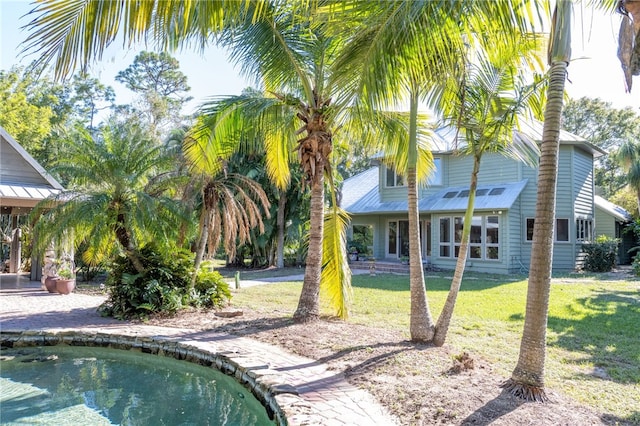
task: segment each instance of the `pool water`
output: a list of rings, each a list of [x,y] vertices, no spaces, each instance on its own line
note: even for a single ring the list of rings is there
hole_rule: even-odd
[[[101,348],[54,346],[50,347],[3,349],[0,364],[0,424],[87,425],[274,425],[261,404],[251,393],[233,379],[215,369],[169,358],[130,351]]]

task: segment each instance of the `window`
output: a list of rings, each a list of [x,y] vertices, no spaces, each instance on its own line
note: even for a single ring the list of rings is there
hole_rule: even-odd
[[[435,186],[442,185],[443,183],[442,159],[437,157],[433,159],[434,169],[428,180],[428,184]]]
[[[451,218],[446,217],[444,218],[440,218],[440,248],[439,252],[441,257],[451,257],[451,245],[450,247],[451,239],[451,231],[450,226],[451,222]]]
[[[485,260],[499,260],[499,217],[493,215],[489,216],[474,216],[471,223],[468,258],[472,259]],[[440,217],[440,232],[439,249],[440,257],[458,257],[460,250],[464,221],[464,217]]]
[[[576,222],[576,240],[581,242],[588,241],[592,241],[593,237],[593,221],[589,219],[578,219]]]
[[[386,187],[397,187],[404,186],[406,185],[403,176],[396,174],[395,170],[389,167],[386,167]]]
[[[555,237],[556,242],[569,242],[569,219],[562,219],[556,218]]]
[[[569,219],[563,218],[556,218],[555,227],[555,242],[567,242],[570,240],[569,229]],[[535,219],[531,218],[526,218],[526,241],[530,242],[533,241],[533,235],[534,223]]]
[[[526,241],[530,241],[529,242],[533,241],[533,237],[534,219],[532,218],[527,218],[526,221]]]
[[[397,254],[397,222],[393,221],[394,222],[389,222],[388,229],[388,253],[391,254]]]

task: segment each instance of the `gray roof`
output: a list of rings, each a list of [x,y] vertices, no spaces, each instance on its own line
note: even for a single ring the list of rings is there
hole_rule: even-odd
[[[378,188],[378,167],[374,167],[344,181],[342,207],[351,214],[370,214],[397,213],[408,212],[407,201],[382,202]],[[507,210],[511,207],[527,184],[527,179],[523,181],[488,185],[479,185],[477,189],[474,210]],[[446,188],[419,201],[419,212],[446,212],[465,211],[468,203],[468,198],[462,191],[468,191],[468,187],[452,187]]]
[[[434,132],[439,136],[438,142],[433,148],[433,152],[451,152],[465,145],[464,136],[462,132],[457,132],[454,127],[441,127]],[[514,138],[527,144],[531,141],[542,142],[543,128],[543,123],[536,120],[520,120],[520,130],[514,130]],[[564,130],[560,130],[559,140],[562,145],[580,145],[596,157],[607,153],[580,136],[579,136]]]
[[[601,197],[596,195],[594,198],[594,203],[596,207],[615,217],[618,220],[622,222],[631,222],[633,219],[632,215],[625,209]]]
[[[40,201],[63,190],[63,186],[44,170],[44,169],[4,128],[0,126],[0,204],[3,208],[18,207],[33,207]]]
[[[529,180],[526,179],[518,182],[483,185],[478,185],[476,192],[476,196],[474,206],[474,210],[506,210],[510,208],[519,196]],[[468,200],[469,186],[464,187],[450,187],[442,190],[420,201],[419,206],[420,211],[442,212],[459,211],[466,211]]]

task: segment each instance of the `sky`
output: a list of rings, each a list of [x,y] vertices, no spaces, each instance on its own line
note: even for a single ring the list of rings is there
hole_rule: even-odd
[[[632,94],[625,93],[623,73],[616,55],[617,49],[617,35],[620,22],[620,16],[591,10],[591,8],[577,4],[575,8],[572,37],[572,62],[568,69],[568,80],[565,88],[570,97],[577,98],[584,96],[604,99],[617,108],[629,106],[640,112],[640,77],[634,77],[635,88]],[[186,112],[192,112],[206,99],[214,96],[235,95],[254,83],[240,75],[239,70],[227,61],[225,53],[217,48],[210,48],[202,55],[188,51],[171,53],[180,61],[180,70],[187,75],[191,90],[190,94],[194,99],[188,104]],[[0,69],[7,70],[14,65],[27,65],[38,56],[20,56],[20,43],[25,41],[27,33],[20,28],[29,21],[23,16],[32,9],[29,0],[0,0]],[[132,63],[137,53],[145,49],[144,45],[132,50],[123,49],[121,44],[116,43],[107,49],[101,62],[94,64],[91,73],[105,84],[112,86],[116,92],[116,102],[119,104],[128,103],[133,95],[121,84],[115,81],[115,75]]]

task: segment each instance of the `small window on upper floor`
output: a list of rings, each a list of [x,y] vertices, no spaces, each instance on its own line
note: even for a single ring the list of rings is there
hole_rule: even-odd
[[[403,176],[396,174],[395,170],[389,167],[386,167],[386,176],[385,187],[401,187],[406,186],[406,184]]]

